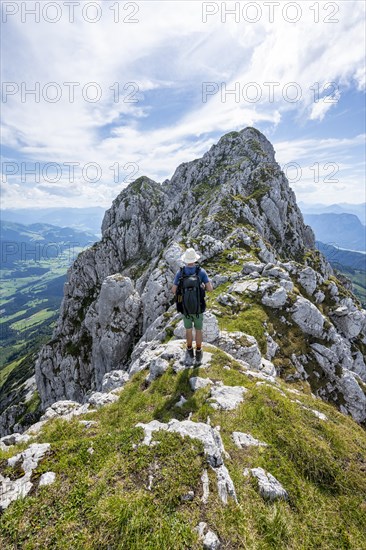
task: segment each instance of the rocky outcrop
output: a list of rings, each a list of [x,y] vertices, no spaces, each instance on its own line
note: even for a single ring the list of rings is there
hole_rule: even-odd
[[[94,386],[97,391],[101,389],[101,384],[104,374],[112,370],[118,369],[126,356],[134,340],[134,336],[141,316],[141,299],[132,282],[128,277],[124,277],[117,274],[109,276],[103,281],[98,299],[88,312],[85,318],[85,325],[91,336],[92,344],[90,368],[95,380]]]
[[[261,441],[260,441],[249,434],[240,432],[233,432],[232,435],[233,440],[236,445],[239,449],[248,447],[253,446],[262,446],[266,447],[268,445],[267,444]]]
[[[296,203],[295,196],[275,159],[273,147],[262,134],[252,127],[223,136],[202,158],[180,165],[171,179],[159,184],[146,177],[141,177],[122,190],[104,216],[101,241],[79,255],[68,273],[59,320],[51,341],[41,349],[36,365],[36,381],[44,410],[53,403],[65,399],[97,406],[115,399],[114,389],[103,387],[104,376],[115,371],[129,375],[148,367],[147,385],[171,366],[176,373],[183,368],[178,347],[173,342],[185,337],[184,327],[172,305],[171,285],[184,249],[190,245],[196,248],[216,288],[222,286],[205,313],[204,339],[232,355],[244,369],[252,369],[252,377],[273,381],[277,369],[282,372],[281,358],[293,366],[291,377],[307,379],[315,393],[336,403],[339,408],[361,422],[366,418],[363,401],[364,391],[361,381],[366,372],[363,354],[366,327],[365,314],[349,292],[332,277],[332,269],[322,256],[314,251],[314,234],[304,222]],[[267,319],[260,347],[250,330],[240,328],[247,310],[255,304]],[[299,349],[284,344],[285,331],[292,331],[299,343]],[[318,344],[331,352],[325,360],[326,352],[313,344]],[[170,339],[170,347],[158,348]],[[203,360],[210,364],[207,352]],[[237,327],[230,319],[238,319]]]
[[[274,501],[272,500],[281,499],[288,500],[288,494],[279,481],[271,474],[260,467],[256,468],[248,469],[246,468],[243,473],[245,477],[246,476],[251,475],[257,479],[259,492],[264,499]]]
[[[139,178],[120,193],[106,213],[102,225],[102,240],[79,256],[69,271],[59,321],[52,340],[43,348],[36,365],[36,376],[43,407],[63,398],[81,401],[88,390],[100,390],[100,382],[105,372],[125,368],[126,359],[133,345],[166,310],[171,298],[169,287],[183,249],[181,243],[184,234],[187,241],[194,239],[203,259],[209,259],[222,252],[227,244],[228,235],[236,231],[238,222],[252,224],[262,237],[258,242],[261,254],[271,258],[275,256],[264,243],[264,239],[275,245],[277,250],[294,256],[302,253],[306,246],[313,246],[314,242],[312,232],[304,223],[286,179],[275,160],[273,147],[267,139],[255,129],[247,128],[241,132],[227,134],[200,159],[179,166],[171,179],[159,184],[146,177]],[[249,242],[247,233],[243,232],[243,240]]]
[[[301,329],[304,333],[312,336],[321,338],[323,334],[323,330],[325,318],[324,317],[315,305],[305,298],[301,297],[298,297],[291,311],[293,320]]]
[[[147,424],[140,423],[136,426],[143,428],[145,435],[143,443],[147,445],[151,444],[154,431],[162,430],[178,434],[199,440],[203,445],[204,450],[208,463],[215,473],[217,478],[218,493],[222,502],[227,505],[229,495],[235,502],[237,499],[234,484],[226,467],[223,462],[226,454],[220,435],[219,430],[201,422],[184,421],[180,421],[173,419],[167,424],[154,420]]]
[[[50,443],[39,444],[33,443],[24,451],[8,459],[7,463],[9,467],[13,467],[21,462],[21,468],[25,474],[15,479],[11,479],[0,474],[0,511],[4,510],[9,506],[11,502],[16,500],[21,497],[25,497],[33,488],[32,474],[38,463],[50,449]],[[47,472],[39,482],[42,486],[53,482],[55,478],[54,472]]]

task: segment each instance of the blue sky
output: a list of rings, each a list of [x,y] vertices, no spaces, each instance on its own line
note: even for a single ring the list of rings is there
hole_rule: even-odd
[[[312,2],[274,2],[273,22],[270,16],[268,2],[229,2],[171,1],[119,2],[119,21],[114,22],[112,8],[117,2],[79,2],[73,23],[62,0],[56,9],[40,14],[39,22],[23,9],[34,7],[35,2],[2,2],[2,99],[1,108],[3,208],[100,205],[106,208],[131,178],[146,175],[158,181],[171,177],[178,164],[200,157],[224,133],[251,125],[262,131],[274,145],[278,162],[284,169],[299,201],[310,203],[365,202],[365,29],[365,5],[364,1]],[[21,90],[34,88],[37,82],[40,88],[39,102],[29,95],[22,99]],[[76,82],[74,102],[70,102],[68,86],[64,82]],[[223,5],[238,12],[224,18]],[[69,163],[75,163],[74,179],[70,178]],[[56,86],[61,95],[58,101],[52,102]],[[24,168],[35,168],[38,175],[26,174]],[[96,89],[103,95],[96,101],[91,101]],[[10,13],[16,3],[18,12]]]

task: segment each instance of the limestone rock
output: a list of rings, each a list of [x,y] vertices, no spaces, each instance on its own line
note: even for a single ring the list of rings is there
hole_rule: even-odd
[[[242,273],[245,275],[255,272],[261,273],[263,270],[266,264],[262,263],[250,262],[245,262],[242,269]]]
[[[196,377],[191,377],[189,381],[190,386],[192,390],[192,391],[196,391],[209,385],[213,384],[213,383],[210,379],[206,378]]]
[[[108,392],[114,389],[119,388],[125,384],[128,381],[129,377],[127,372],[122,370],[113,370],[113,371],[106,373],[103,378],[102,383],[102,392]]]
[[[5,477],[0,474],[0,510],[4,510],[14,501],[21,497],[25,497],[29,493],[33,486],[33,484],[30,480],[34,469],[37,467],[39,462],[50,448],[50,443],[37,444],[35,443],[30,445],[27,449],[8,459],[7,462],[8,466],[13,467],[22,460],[21,466],[24,472],[24,475],[14,480]]]
[[[261,361],[261,365],[260,372],[269,376],[273,378],[275,378],[277,374],[276,369],[273,363],[270,361],[262,357]]]
[[[233,431],[232,436],[234,442],[238,448],[243,448],[251,446],[268,446],[267,444],[255,438],[249,434],[241,432],[234,432]]]
[[[167,370],[169,366],[169,362],[165,359],[160,356],[153,359],[151,361],[149,365],[149,374],[147,378],[146,379],[148,383],[150,383],[154,380],[160,376]]]
[[[284,306],[287,300],[287,294],[286,290],[282,287],[278,287],[275,291],[271,293],[267,292],[262,296],[261,300],[263,304],[272,308],[280,308]]]
[[[35,443],[30,445],[27,449],[8,459],[8,465],[13,466],[22,459],[22,468],[25,473],[29,472],[37,467],[38,463],[40,460],[50,448],[50,443],[37,444]]]
[[[30,436],[26,434],[14,433],[9,435],[5,436],[0,439],[0,448],[5,449],[10,446],[15,445],[19,443],[27,442],[30,438]]]
[[[218,296],[217,301],[222,305],[227,307],[236,308],[239,304],[238,300],[231,294],[229,293],[223,293]]]
[[[107,404],[109,404],[118,401],[119,397],[117,395],[110,393],[94,392],[89,396],[88,400],[89,404],[91,404],[98,408],[99,408]]]
[[[318,343],[313,343],[311,346],[315,359],[326,375],[327,383],[327,387],[318,389],[318,394],[324,397],[327,392],[331,393],[335,390],[341,394],[344,402],[340,409],[347,414],[351,414],[354,419],[358,422],[363,422],[366,418],[366,396],[357,381],[354,374],[348,369],[344,367],[339,372],[339,347],[335,346],[334,350]]]
[[[137,372],[147,369],[151,370],[151,379],[149,374],[149,381],[151,381],[157,376],[165,371],[169,364],[169,361],[173,360],[174,364],[177,363],[183,362],[183,346],[184,344],[182,340],[171,341],[166,344],[162,344],[158,341],[154,341],[147,342],[141,341],[132,354],[130,364],[128,371],[130,377]]]
[[[260,248],[260,251],[258,252],[258,256],[261,261],[266,262],[273,262],[275,261],[275,257],[274,252],[267,247],[261,238],[259,238],[257,242]],[[272,215],[272,213],[269,208],[265,213],[267,217]],[[263,208],[262,205],[262,200],[261,203],[261,208]]]
[[[320,338],[323,336],[323,329],[325,318],[317,308],[307,299],[299,296],[290,311],[292,315],[292,318],[305,334],[308,334]]]
[[[211,396],[210,403],[213,408],[217,409],[228,410],[232,410],[236,408],[244,399],[244,395],[248,390],[241,386],[235,386],[215,385],[211,390]]]
[[[365,331],[366,327],[366,310],[358,310],[351,301],[351,304],[340,306],[334,310],[331,315],[333,321],[336,326],[347,338],[351,339],[357,337],[361,331]]]
[[[49,407],[48,407],[43,415],[40,420],[42,421],[46,421],[52,418],[58,417],[62,417],[68,419],[72,418],[74,416],[78,416],[87,412],[89,408],[89,404],[80,405],[80,403],[69,400],[62,400],[54,403]]]
[[[142,332],[145,332],[150,325],[162,314],[166,311],[166,307],[172,295],[171,292],[171,288],[174,274],[168,270],[163,269],[160,265],[152,271],[147,280],[141,297],[141,301],[143,306]]]
[[[271,277],[280,279],[284,279],[288,280],[289,278],[288,272],[282,267],[280,265],[276,265],[273,263],[267,263],[264,267],[262,275],[265,277]]]
[[[11,502],[24,497],[29,493],[33,486],[32,482],[30,480],[31,476],[31,472],[27,472],[24,476],[13,481],[9,478],[3,477],[0,473],[0,511],[5,510],[11,503]]]
[[[181,408],[187,401],[187,399],[182,395],[181,395],[179,400],[176,404],[175,406]]]
[[[312,268],[308,266],[300,271],[298,274],[298,280],[300,284],[310,296],[313,294],[317,286],[317,277],[316,273]]]
[[[217,274],[213,276],[211,280],[214,288],[226,283],[229,279],[229,277],[225,275]]]
[[[261,366],[261,355],[258,344],[255,338],[252,336],[239,331],[233,332],[221,331],[218,339],[215,343],[219,347],[237,359],[239,359],[245,362],[251,367],[259,370]]]
[[[266,472],[263,468],[259,467],[250,469],[245,468],[244,473],[245,477],[250,474],[257,478],[259,491],[262,497],[269,500],[283,499],[288,500],[288,494],[287,492],[276,478],[268,472]]]
[[[223,462],[223,459],[226,455],[218,429],[212,428],[209,424],[205,424],[200,422],[193,422],[190,420],[179,421],[174,419],[167,424],[162,423],[154,420],[146,424],[140,423],[135,426],[143,428],[145,435],[143,443],[149,445],[152,443],[152,436],[154,431],[163,430],[178,433],[182,436],[187,436],[191,438],[197,439],[202,442],[207,460],[209,464],[215,471],[217,478],[219,497],[225,505],[230,497],[237,501],[235,488],[228,471]],[[209,490],[207,472],[202,479],[204,486],[204,501],[207,501]]]
[[[209,495],[209,479],[207,470],[204,470],[204,471],[201,477],[202,485],[202,490],[203,494],[202,497],[202,501],[205,505],[208,501]]]
[[[225,247],[222,241],[216,239],[211,235],[204,234],[199,240],[198,243],[199,249],[202,253],[202,257],[206,259],[212,258],[212,257],[216,256],[219,252],[223,251]]]
[[[242,294],[248,292],[254,292],[254,293],[258,291],[258,283],[250,280],[241,280],[236,282],[229,288],[229,292],[237,292],[238,294]]]
[[[54,483],[56,476],[56,475],[54,472],[50,471],[42,474],[39,481],[39,486],[46,486],[51,484]]]
[[[266,335],[267,345],[267,350],[265,358],[269,360],[270,360],[275,356],[279,346],[275,340],[273,339],[271,335],[267,333]]]
[[[148,342],[154,340],[162,342],[169,336],[171,335],[172,330],[172,326],[181,318],[181,314],[175,311],[175,306],[169,308],[166,312],[156,318],[146,330],[141,337],[139,341],[135,346],[136,348],[142,341]]]
[[[321,290],[317,290],[314,295],[314,296],[316,303],[321,303],[323,302],[325,298],[325,294]]]
[[[223,464],[218,467],[214,469],[217,477],[217,484],[219,496],[221,500],[224,504],[228,504],[228,498],[231,497],[237,503],[237,498],[235,488],[232,480],[226,466]]]
[[[182,265],[181,257],[184,251],[181,245],[174,241],[166,249],[163,255],[163,259],[169,268],[171,273],[175,275],[175,274],[179,269]]]
[[[92,337],[92,367],[95,377],[96,388],[99,392],[102,388],[102,381],[105,374],[113,370],[118,370],[125,359],[133,339],[133,335],[141,312],[141,300],[131,280],[127,277],[116,274],[108,277],[103,281],[98,299],[94,307],[95,315],[90,312],[86,318],[86,325]]]
[[[182,436],[186,436],[200,440],[202,442],[207,459],[209,463],[212,467],[217,467],[223,464],[223,459],[224,449],[219,432],[210,426],[201,422],[195,422],[186,420],[180,421],[173,419],[167,424],[162,423],[154,420],[146,424],[141,423],[137,424],[137,427],[142,427],[145,432],[144,444],[150,445],[153,432],[159,430],[165,430],[169,432],[178,433]]]
[[[347,369],[343,369],[343,373],[339,380],[337,380],[336,384],[345,399],[345,404],[340,406],[341,411],[351,415],[357,422],[364,422],[366,418],[366,396],[357,381],[353,373]]]
[[[328,419],[328,417],[323,413],[314,409],[310,409],[313,414],[318,418],[324,421],[327,421]]]
[[[353,364],[350,366],[350,370],[359,376],[362,381],[366,383],[366,368],[365,359],[360,351],[356,351],[352,356],[353,360]]]
[[[203,541],[203,546],[204,550],[218,550],[221,548],[221,544],[216,534],[212,530],[208,529],[206,522],[200,522],[196,529],[200,537]]]

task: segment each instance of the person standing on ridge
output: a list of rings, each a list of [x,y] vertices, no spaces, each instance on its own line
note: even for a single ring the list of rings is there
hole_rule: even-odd
[[[196,367],[202,363],[202,341],[203,313],[205,310],[205,291],[213,291],[212,285],[205,270],[195,263],[200,257],[193,248],[188,248],[182,256],[181,259],[185,266],[178,271],[175,276],[172,288],[176,301],[177,309],[183,316],[183,321],[186,332],[186,341],[187,347],[185,357],[185,364],[193,364],[194,358]],[[193,343],[193,325],[195,329],[196,353],[194,356]]]

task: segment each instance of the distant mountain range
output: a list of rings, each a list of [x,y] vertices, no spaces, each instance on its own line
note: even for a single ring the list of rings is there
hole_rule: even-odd
[[[96,206],[95,207],[77,208],[60,207],[56,208],[6,209],[1,211],[1,219],[16,223],[27,224],[42,223],[56,225],[60,227],[70,227],[84,231],[91,232],[99,237],[101,236],[101,226],[103,218],[105,212],[105,208]],[[348,214],[352,214],[358,217],[362,224],[366,225],[366,203],[356,204],[348,204],[346,203],[327,205],[319,203],[313,204],[307,204],[303,202],[298,202],[299,206],[303,215],[314,214],[322,214],[331,213],[340,214],[344,213]]]
[[[337,248],[342,248],[355,251],[366,252],[366,228],[357,216],[353,214],[344,213],[338,214],[334,213],[308,214],[303,214],[306,223],[311,226],[314,231],[317,240],[327,244],[331,244]]]
[[[314,214],[333,213],[340,214],[344,213],[353,214],[358,217],[362,224],[366,225],[366,203],[356,204],[352,204],[344,203],[328,205],[323,204],[319,203],[315,204],[307,204],[303,202],[299,202],[298,204],[303,214]]]
[[[61,227],[70,227],[95,234],[100,236],[101,232],[101,225],[105,210],[105,208],[98,207],[76,208],[61,207],[57,208],[5,209],[1,211],[1,219],[16,223],[27,224],[42,223],[55,225]]]
[[[346,267],[355,270],[359,270],[366,271],[366,254],[349,250],[346,250],[335,247],[330,244],[326,244],[316,240],[316,245],[317,247],[332,265],[333,267],[337,268],[342,271],[342,268]]]

